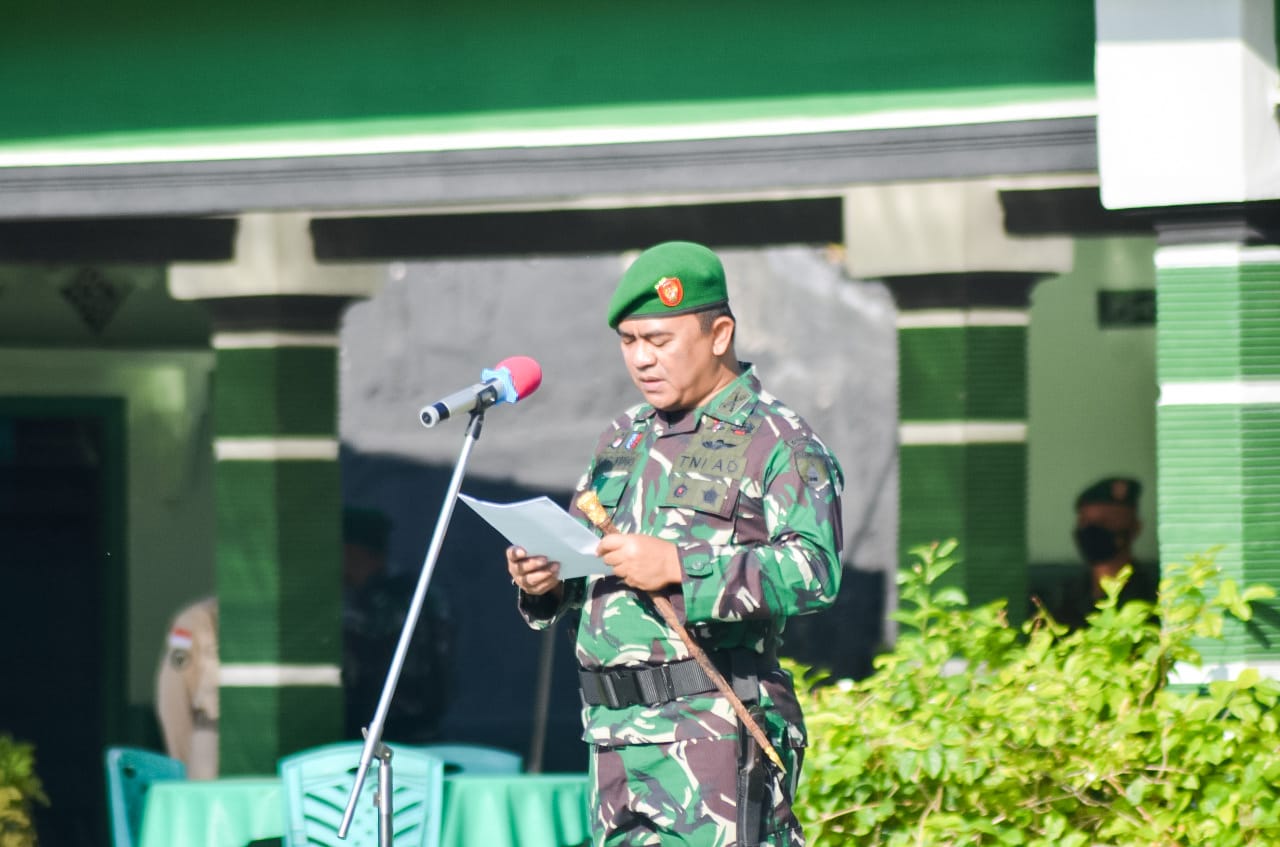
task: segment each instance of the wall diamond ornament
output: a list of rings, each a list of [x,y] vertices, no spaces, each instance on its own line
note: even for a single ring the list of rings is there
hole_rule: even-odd
[[[95,268],[81,268],[60,288],[60,292],[88,327],[96,334],[102,333],[132,289],[132,284],[113,282]]]

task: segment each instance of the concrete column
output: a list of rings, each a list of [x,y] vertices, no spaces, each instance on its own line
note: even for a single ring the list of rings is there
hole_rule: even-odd
[[[883,278],[898,304],[900,511],[900,551],[905,565],[910,547],[951,536],[960,540],[963,562],[950,576],[975,605],[1006,597],[1020,614],[1027,591],[1027,364],[1028,294],[1037,276],[1029,274],[954,274]]]
[[[1280,210],[1274,203],[1259,207],[1212,211],[1195,226],[1179,220],[1161,227],[1157,251],[1157,372],[1161,395],[1157,411],[1160,551],[1162,562],[1186,561],[1189,556],[1219,548],[1215,559],[1226,575],[1242,584],[1280,584]],[[1257,616],[1250,629],[1229,620],[1224,641],[1202,644],[1209,678],[1229,678],[1247,664],[1280,678],[1280,631],[1275,613]],[[1231,227],[1229,221],[1248,213],[1259,226]]]
[[[906,565],[911,547],[957,537],[962,561],[949,577],[975,604],[1007,598],[1014,618],[1024,613],[1027,588],[1027,389],[1026,368],[1029,292],[1037,277],[1070,269],[1071,240],[1059,238],[1011,238],[1005,231],[997,191],[1015,184],[995,179],[873,186],[851,190],[845,197],[849,270],[855,277],[880,279],[889,287],[898,306],[899,369],[900,559]],[[1024,187],[1040,187],[1048,183],[1026,182]]]
[[[279,756],[340,738],[343,716],[341,680],[341,517],[337,391],[338,327],[342,309],[352,297],[371,294],[380,275],[370,267],[319,267],[313,259],[306,217],[297,215],[255,215],[240,220],[235,262],[224,265],[173,265],[169,274],[174,297],[200,300],[213,316],[216,357],[212,403],[217,514],[216,579],[220,608],[220,760],[222,774],[272,773]]]

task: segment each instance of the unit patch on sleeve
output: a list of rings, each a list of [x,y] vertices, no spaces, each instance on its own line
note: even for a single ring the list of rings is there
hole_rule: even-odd
[[[827,453],[818,443],[807,439],[801,442],[792,444],[794,465],[798,475],[806,487],[819,492],[832,483],[831,469]]]

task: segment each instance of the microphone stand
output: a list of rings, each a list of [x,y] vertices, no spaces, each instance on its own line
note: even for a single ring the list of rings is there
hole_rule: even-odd
[[[392,847],[392,752],[381,740],[386,718],[425,599],[430,579],[443,544],[444,535],[453,512],[471,450],[478,439],[483,425],[484,411],[482,407],[471,412],[462,448],[454,469],[417,584],[384,684],[372,722],[364,731],[365,741],[355,773],[355,780],[338,832],[338,837],[345,840],[351,824],[367,772],[374,758],[379,760],[379,783],[375,800],[379,814],[379,847]]]

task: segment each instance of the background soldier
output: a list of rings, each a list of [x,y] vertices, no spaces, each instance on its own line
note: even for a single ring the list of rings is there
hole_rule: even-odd
[[[590,743],[595,845],[686,844],[804,844],[790,805],[806,739],[790,676],[777,665],[776,651],[786,617],[822,609],[834,602],[839,582],[841,472],[836,461],[801,418],[764,390],[750,364],[737,362],[733,345],[735,328],[721,262],[707,247],[670,241],[645,251],[624,274],[609,305],[608,323],[619,335],[625,365],[645,402],[623,413],[604,433],[578,490],[594,489],[620,531],[603,537],[597,550],[614,575],[560,581],[557,563],[515,547],[507,550],[508,569],[519,590],[519,609],[531,626],[542,629],[568,610],[580,611],[576,645],[583,699],[584,739]],[[784,772],[765,763],[729,705],[695,662],[679,636],[655,611],[650,591],[669,599],[696,638],[758,717],[786,765]]]
[[[188,779],[212,779],[218,775],[219,666],[218,645],[218,605],[216,597],[209,597],[187,606],[177,614],[170,625],[156,679],[156,707],[167,753],[185,763]]]
[[[391,522],[382,511],[350,507],[343,512],[343,636],[344,654],[342,674],[345,703],[344,735],[352,739],[362,739],[361,729],[372,721],[414,595],[418,573],[391,573],[387,564]],[[453,627],[449,612],[438,588],[428,591],[384,724],[383,740],[422,744],[439,738],[439,725],[453,694]]]
[[[1156,600],[1158,576],[1153,567],[1135,560],[1132,547],[1143,527],[1137,513],[1142,486],[1138,480],[1121,477],[1106,477],[1082,490],[1075,501],[1076,523],[1073,535],[1078,551],[1089,569],[1090,605],[1105,596],[1100,581],[1105,577],[1115,577],[1124,565],[1132,565],[1133,572],[1120,594],[1120,603],[1133,599]]]

